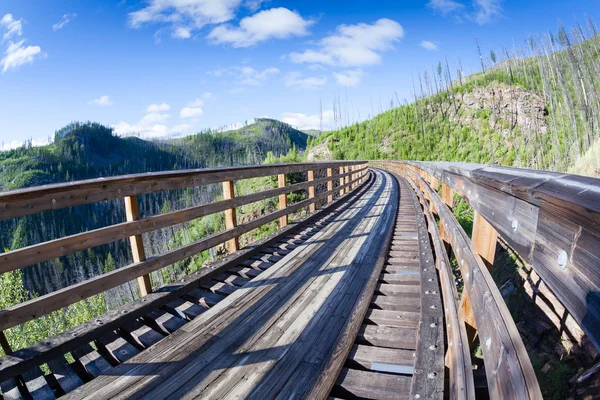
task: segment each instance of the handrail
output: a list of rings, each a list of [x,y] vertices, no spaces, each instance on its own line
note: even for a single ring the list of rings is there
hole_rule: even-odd
[[[165,172],[131,175],[42,186],[0,193],[0,220],[19,217],[62,208],[114,199],[125,198],[128,214],[127,222],[117,224],[65,237],[0,254],[0,274],[69,254],[126,238],[136,238],[131,242],[133,252],[138,252],[132,264],[13,306],[6,310],[0,310],[0,339],[5,339],[2,331],[29,321],[137,278],[143,295],[153,292],[148,274],[240,236],[273,221],[281,218],[305,207],[315,210],[318,202],[325,200],[330,203],[337,192],[341,193],[356,189],[366,178],[368,167],[365,161],[332,162],[282,164]],[[151,258],[145,258],[141,234],[192,220],[220,212],[230,212],[238,207],[262,200],[284,196],[292,192],[309,189],[309,198],[291,205],[286,204],[277,211],[238,225],[234,218],[229,222],[226,230]],[[224,200],[145,218],[137,220],[137,195],[216,183],[229,184],[230,192]],[[267,176],[279,176],[279,187],[235,198],[232,181]],[[308,181],[285,186],[285,174],[306,172],[313,178]],[[316,170],[327,170],[327,177],[314,179]],[[317,187],[327,184],[327,190],[317,194]],[[344,184],[333,188],[334,182],[345,179]],[[341,174],[330,173],[343,167],[346,171]],[[5,352],[11,353],[10,345],[3,346]]]
[[[515,168],[474,164],[430,162],[405,162],[423,174],[430,176],[446,185],[470,204],[473,209],[482,216],[535,271],[582,328],[596,348],[600,351],[600,179],[552,172],[528,170]]]
[[[452,213],[415,167],[404,163],[382,162],[373,164],[397,172],[409,178],[416,190],[421,191],[437,213],[458,261],[465,283],[465,291],[469,295],[481,342],[490,394],[495,398],[525,398],[542,399],[541,392],[533,368],[515,324],[501,295],[482,259],[475,254],[467,237]]]

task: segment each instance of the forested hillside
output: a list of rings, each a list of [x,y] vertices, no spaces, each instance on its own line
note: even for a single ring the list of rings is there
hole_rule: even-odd
[[[311,141],[309,158],[353,159],[360,158],[465,161],[564,171],[569,170],[588,150],[598,138],[600,119],[600,42],[594,25],[590,20],[586,29],[579,26],[567,31],[561,24],[558,32],[528,38],[524,47],[510,51],[505,48],[489,51],[488,56],[477,46],[481,56],[481,72],[465,78],[459,68],[454,74],[446,61],[418,75],[414,83],[414,101],[392,99],[392,109],[369,120],[326,133]],[[587,173],[598,174],[597,166]]]
[[[275,120],[263,119],[237,130],[224,132],[205,132],[180,139],[161,141],[147,141],[133,137],[123,138],[114,135],[111,129],[96,123],[73,123],[56,132],[54,143],[40,147],[23,146],[17,149],[0,153],[0,189],[9,190],[23,187],[106,176],[179,169],[255,164],[260,164],[269,156],[272,160],[289,153],[297,158],[296,149],[303,150],[307,143],[307,135]],[[61,210],[0,222],[0,248],[6,251],[124,221],[125,217],[122,201],[111,201]],[[92,251],[77,253],[24,269],[22,277],[25,290],[40,295],[89,278],[131,262],[130,251],[124,240],[103,246]],[[222,193],[219,185],[186,190],[159,193],[140,197],[141,215],[147,216],[213,201]],[[200,237],[220,229],[222,221],[218,218],[213,221],[209,218],[146,237],[149,250],[156,251],[179,245],[189,237]],[[112,302],[117,305],[123,300],[116,298]]]

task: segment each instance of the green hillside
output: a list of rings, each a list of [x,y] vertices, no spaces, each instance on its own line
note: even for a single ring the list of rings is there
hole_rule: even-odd
[[[600,40],[593,32],[587,36],[578,28],[568,33],[562,26],[556,35],[551,34],[540,39],[528,39],[526,48],[515,51],[528,57],[506,54],[504,61],[499,61],[493,50],[488,57],[482,57],[482,72],[466,78],[459,74],[453,77],[447,64],[440,63],[433,73],[426,71],[418,77],[416,101],[395,107],[366,121],[324,134],[310,141],[309,158],[358,159],[356,158],[463,161],[565,171],[580,159],[598,138],[600,109],[600,63],[599,54]]]

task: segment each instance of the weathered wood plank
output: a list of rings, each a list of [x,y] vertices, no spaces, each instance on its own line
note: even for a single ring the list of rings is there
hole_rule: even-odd
[[[328,166],[353,165],[359,163],[354,161],[348,162],[318,163],[303,163],[224,168],[217,168],[137,174],[114,177],[101,178],[21,189],[0,193],[0,220],[79,205],[136,195],[203,185],[214,184],[229,180],[239,180],[273,175],[295,173]]]
[[[333,394],[346,398],[359,398],[389,400],[409,399],[410,386],[411,380],[411,376],[385,374],[376,372],[364,371],[344,368],[340,375],[333,390]]]

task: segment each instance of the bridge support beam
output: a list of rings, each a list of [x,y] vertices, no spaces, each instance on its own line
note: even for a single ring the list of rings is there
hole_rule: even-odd
[[[282,210],[286,208],[287,208],[287,194],[285,193],[279,195],[279,209]],[[278,188],[282,188],[286,186],[286,175],[284,174],[279,174],[278,177]],[[282,228],[288,225],[288,216],[287,214],[282,216],[279,219],[279,227]]]
[[[472,236],[471,240],[473,253],[479,255],[486,267],[491,271],[494,261],[498,234],[495,229],[476,211],[474,211],[474,216]],[[467,293],[463,292],[461,300],[461,304],[459,310],[459,315],[466,325],[469,342],[472,344],[476,336],[477,329],[469,297]]]
[[[237,226],[237,222],[236,209],[232,208],[225,210],[225,217],[226,229],[232,229]],[[233,181],[224,181],[223,184],[223,196],[224,200],[228,200],[235,197],[235,187]],[[235,237],[235,238],[228,240],[228,247],[229,253],[233,253],[239,250],[239,238]]]
[[[146,258],[142,235],[138,235],[130,236],[130,245],[134,262],[136,263],[141,262],[146,260]],[[124,197],[126,212],[126,218],[128,222],[137,220],[140,218],[139,209],[139,204],[137,195]],[[152,292],[152,285],[150,275],[146,274],[137,278],[140,293],[142,297]]]

